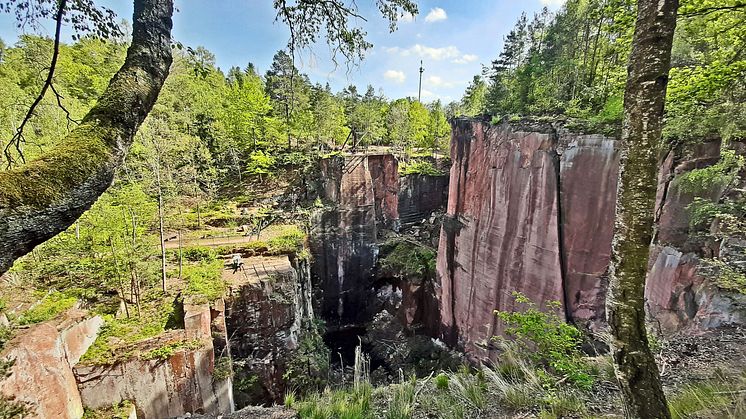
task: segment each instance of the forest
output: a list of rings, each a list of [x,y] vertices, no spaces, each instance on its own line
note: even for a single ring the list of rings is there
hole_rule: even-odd
[[[490,39],[496,49],[456,102],[425,102],[414,97],[390,98],[377,85],[350,85],[339,91],[297,68],[297,48],[323,42],[353,63],[371,46],[348,19],[360,16],[354,1],[274,2],[278,22],[288,26],[294,38],[262,70],[246,57],[247,66],[220,69],[211,50],[171,39],[170,31],[171,1],[135,0],[134,20],[117,23],[92,1],[0,1],[0,12],[21,16],[27,9],[79,31],[71,43],[36,34],[23,34],[11,45],[0,39],[0,217],[0,398],[0,417],[154,418],[201,414],[211,417],[394,418],[601,417],[736,418],[746,414],[746,366],[741,355],[746,345],[746,5],[741,0],[566,0],[559,9],[521,15],[503,39]],[[564,180],[574,154],[598,139],[605,144],[591,158],[614,152],[613,211],[601,219],[613,236],[606,249],[589,249],[583,258],[606,257],[604,272],[584,272],[603,293],[597,309],[603,318],[580,318],[568,297],[567,202],[577,194]],[[63,361],[78,400],[68,413],[49,417],[54,402],[32,394],[33,355],[45,351],[39,337],[50,324],[63,341],[70,325],[101,322],[75,361]],[[562,298],[529,292],[545,285],[523,285],[533,268],[551,277],[541,264],[547,250],[529,240],[536,234],[557,243]],[[467,319],[483,307],[494,322],[478,332],[457,322],[458,287],[468,287]],[[414,1],[377,1],[379,13],[392,24],[418,13]],[[169,402],[146,401],[130,377],[149,367],[153,391],[165,389]],[[479,305],[488,292],[456,280],[469,269],[508,296]],[[506,265],[525,267],[526,278],[510,278],[488,263],[514,251]],[[542,211],[538,196],[550,197],[558,221],[529,221],[531,211]],[[572,208],[590,219],[608,196],[594,196]],[[471,255],[458,234],[473,242],[472,266],[464,267],[459,255]],[[531,258],[533,250],[510,248],[515,236],[541,250]],[[177,357],[193,357],[192,373],[179,372]],[[511,158],[521,162],[519,176],[509,172]],[[194,361],[207,349],[209,368]],[[672,287],[658,307],[655,293]],[[602,172],[587,172],[580,177],[598,181]],[[148,53],[137,52],[137,41],[149,43]],[[572,187],[597,192],[588,181]],[[65,394],[62,387],[46,388],[51,395]],[[488,216],[478,214],[479,205],[491,208]],[[144,65],[137,53],[154,55]],[[676,260],[672,274],[660,274]]]

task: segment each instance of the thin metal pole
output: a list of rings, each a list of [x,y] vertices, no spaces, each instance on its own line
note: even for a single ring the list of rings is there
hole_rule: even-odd
[[[421,61],[421,65],[419,71],[419,82],[418,97],[418,101],[421,102],[422,81],[422,75],[424,71],[422,59]]]

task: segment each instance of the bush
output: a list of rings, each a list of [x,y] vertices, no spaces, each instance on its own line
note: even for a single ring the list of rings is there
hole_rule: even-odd
[[[382,261],[381,267],[386,270],[392,271],[397,275],[407,278],[421,278],[425,277],[430,278],[434,277],[437,253],[433,249],[417,244],[409,242],[400,242]]]
[[[56,291],[48,294],[40,301],[20,316],[18,323],[21,325],[28,325],[43,322],[51,319],[74,306],[78,299]]]
[[[165,360],[171,357],[177,352],[181,350],[190,350],[197,349],[203,346],[203,343],[197,339],[195,340],[183,340],[166,344],[158,348],[151,350],[140,355],[140,358],[146,360]]]
[[[449,378],[447,374],[441,373],[435,377],[435,385],[437,389],[443,390],[448,389],[449,385]]]
[[[190,261],[194,262],[207,261],[212,261],[216,259],[216,251],[209,247],[205,246],[193,246],[191,247],[187,247],[182,249],[182,254],[184,259]]]
[[[444,172],[437,169],[428,161],[414,161],[408,164],[402,164],[400,167],[400,175],[416,175],[439,176],[443,176],[446,174]]]
[[[584,389],[590,389],[593,383],[593,377],[587,372],[589,368],[584,361],[579,349],[582,337],[580,331],[575,327],[564,322],[557,313],[561,308],[561,303],[554,301],[547,302],[548,312],[543,312],[538,309],[535,304],[522,294],[514,292],[515,301],[526,306],[526,310],[519,312],[507,312],[495,311],[496,315],[507,325],[506,334],[515,338],[517,344],[530,353],[530,357],[537,365],[547,367],[551,373],[565,376],[578,387]]]

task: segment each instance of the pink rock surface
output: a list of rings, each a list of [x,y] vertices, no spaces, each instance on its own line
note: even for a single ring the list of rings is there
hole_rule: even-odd
[[[86,318],[86,312],[78,310],[70,310],[59,318],[33,326],[13,339],[1,356],[4,359],[14,359],[15,363],[11,370],[11,375],[3,381],[0,391],[3,395],[13,397],[18,401],[27,403],[30,409],[29,418],[48,418],[77,419],[83,416],[83,406],[73,372],[73,367],[94,341],[103,322],[100,317]]]
[[[490,337],[504,332],[504,326],[493,314],[494,310],[509,311],[517,309],[512,293],[519,292],[542,306],[549,301],[562,301],[568,319],[594,328],[603,326],[607,268],[610,259],[617,181],[619,154],[614,140],[598,135],[574,135],[543,124],[491,126],[475,120],[458,120],[454,127],[451,153],[453,161],[450,176],[448,208],[441,235],[437,264],[441,325],[441,336],[446,342],[463,348],[470,356],[478,358],[486,355]]]
[[[215,380],[212,374],[215,368],[213,347],[210,340],[203,342],[203,347],[196,349],[179,349],[165,359],[157,359],[147,360],[136,357],[109,365],[76,365],[74,371],[83,404],[92,409],[99,409],[108,407],[126,400],[132,401],[136,407],[138,419],[158,419],[178,416],[187,413],[207,413],[212,414],[229,413],[233,411],[231,380]],[[189,339],[190,334],[183,330],[173,330],[153,340],[163,344],[167,342]]]
[[[606,275],[611,256],[611,245],[613,237],[619,165],[619,154],[616,140],[598,135],[576,135],[564,133],[560,141],[560,184],[562,247],[565,264],[564,292],[567,311],[575,322],[597,330],[605,321],[605,296],[607,289]]]
[[[471,356],[482,354],[481,346],[487,343],[490,337],[502,332],[503,326],[493,314],[493,310],[511,310],[515,308],[512,292],[517,291],[540,303],[552,300],[563,300],[562,275],[560,264],[558,219],[557,168],[553,137],[548,133],[514,131],[507,125],[492,127],[480,122],[461,120],[454,127],[451,155],[453,160],[451,172],[447,213],[451,220],[444,221],[437,260],[437,270],[440,281],[438,289],[443,338],[446,342],[460,346]]]
[[[655,325],[664,333],[671,333],[685,331],[694,333],[731,324],[743,324],[746,320],[746,295],[721,291],[713,281],[708,280],[699,273],[700,263],[694,254],[684,254],[671,247],[656,247],[653,252],[654,262],[648,275],[648,285],[646,291],[646,297],[648,304],[648,313],[656,319]]]

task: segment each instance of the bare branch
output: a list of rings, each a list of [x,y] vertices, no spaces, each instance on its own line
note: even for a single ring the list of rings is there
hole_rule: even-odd
[[[36,108],[44,97],[49,87],[52,83],[57,61],[58,59],[62,24],[67,0],[60,0],[57,12],[55,18],[56,23],[53,53],[48,73],[39,95],[35,99],[10,142],[6,146],[4,152],[9,170],[15,162],[10,151],[11,147],[15,147],[21,161],[25,164],[25,160],[21,148],[21,144],[24,140],[23,133],[25,126],[33,116]]]

